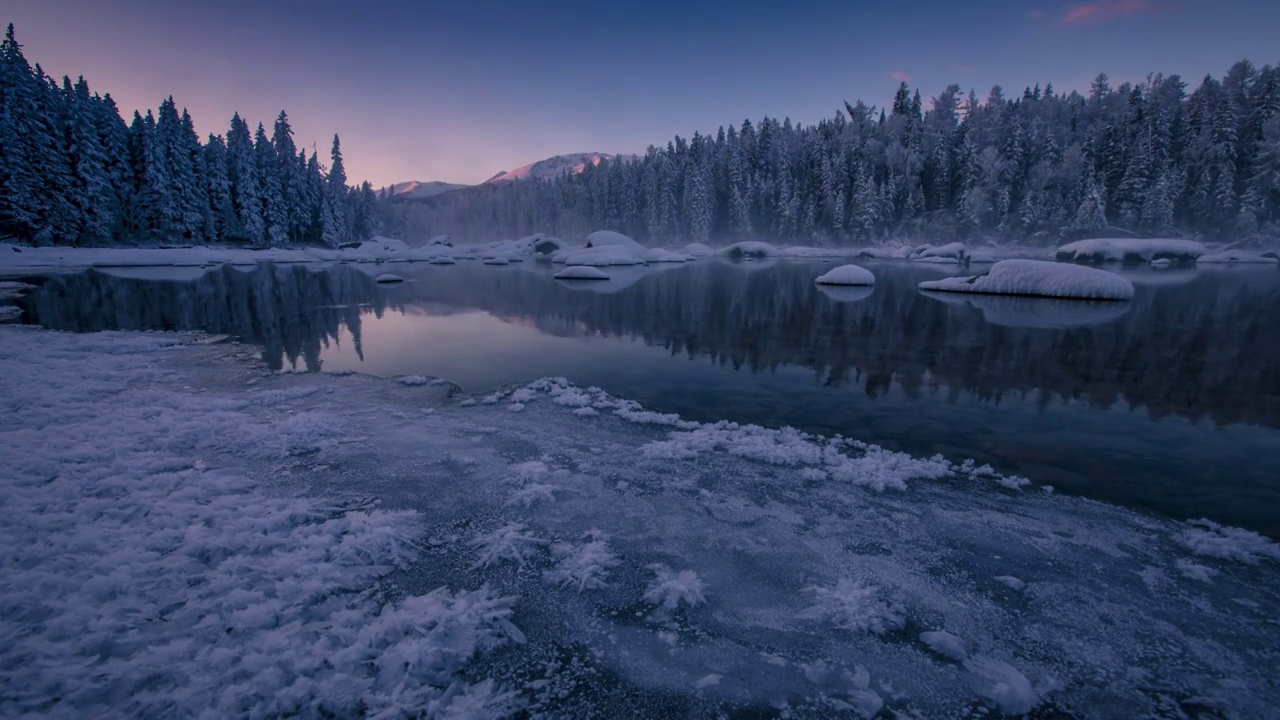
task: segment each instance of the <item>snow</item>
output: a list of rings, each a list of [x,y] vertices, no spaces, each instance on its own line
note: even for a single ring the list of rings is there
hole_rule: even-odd
[[[559,252],[553,255],[553,262],[573,265],[599,267],[615,265],[639,265],[645,262],[641,256],[644,251],[638,253],[621,246],[602,246],[592,248],[564,251]]]
[[[604,272],[595,267],[575,265],[576,266],[569,266],[554,274],[555,279],[586,280],[609,280],[610,276]]]
[[[1276,264],[1280,262],[1276,257],[1267,255],[1239,250],[1231,250],[1222,252],[1201,255],[1196,260],[1197,264],[1229,264],[1233,263],[1250,264]]]
[[[968,252],[967,259],[970,264],[989,264],[997,261],[996,253],[991,250],[987,249],[979,249]]]
[[[1171,698],[1204,698],[1223,717],[1267,717],[1280,701],[1280,682],[1271,670],[1280,602],[1280,560],[1270,539],[1207,521],[1179,523],[1069,496],[1006,490],[1026,482],[957,458],[917,458],[850,439],[746,425],[694,422],[556,378],[500,388],[489,404],[367,375],[278,374],[262,367],[256,347],[156,333],[74,335],[0,326],[0,630],[0,716],[230,716],[631,717],[693,707],[710,716],[752,707],[799,717],[894,715],[919,718],[1036,712],[1073,717],[1166,715]],[[1010,592],[993,577],[1035,578],[1023,592]]]
[[[660,248],[651,248],[642,252],[639,257],[649,263],[680,263],[687,262],[694,259],[694,256],[683,253],[679,253]]]
[[[375,277],[375,282],[380,283],[399,283],[404,282],[404,278],[395,274],[383,273]]]
[[[1111,262],[1144,263],[1159,259],[1169,259],[1176,262],[1190,262],[1207,253],[1207,249],[1200,243],[1183,239],[1098,238],[1082,240],[1066,244],[1058,248],[1056,254],[1058,261],[1093,263]]]
[[[993,579],[1005,586],[1015,591],[1022,591],[1027,587],[1026,583],[1020,579],[1016,577],[1008,575],[1002,575],[1000,576],[995,576]]]
[[[782,251],[768,243],[760,241],[744,241],[729,245],[720,252],[733,259],[741,259],[745,258],[760,259],[780,256]]]
[[[1102,300],[1127,300],[1133,297],[1134,289],[1131,282],[1112,273],[1097,269],[1062,263],[1035,260],[1011,259],[995,263],[987,274],[970,277],[955,277],[919,283],[920,289],[938,291]]]
[[[849,264],[836,267],[815,279],[817,284],[858,286],[875,285],[875,277],[870,271],[858,265]]]
[[[586,240],[585,247],[590,248],[613,247],[625,250],[632,254],[639,254],[647,250],[644,246],[624,234],[607,230],[598,230],[588,235]]]
[[[958,241],[936,247],[928,246],[910,255],[909,259],[916,261],[922,261],[943,262],[950,261],[958,263],[966,257],[966,246]]]
[[[943,657],[963,663],[967,659],[968,655],[963,642],[960,638],[949,632],[941,630],[937,631],[928,631],[920,633],[919,638],[930,650]]]
[[[454,244],[450,235],[438,235],[431,238],[425,245],[429,247],[436,246],[452,247]]]
[[[683,253],[695,258],[709,257],[718,254],[716,250],[705,244],[696,242],[685,246],[683,249]]]

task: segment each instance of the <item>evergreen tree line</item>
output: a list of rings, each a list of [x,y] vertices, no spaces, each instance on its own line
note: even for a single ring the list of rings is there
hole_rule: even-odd
[[[1012,98],[995,86],[984,101],[953,84],[924,107],[919,93],[902,82],[890,108],[877,110],[859,101],[811,127],[768,118],[650,148],[640,160],[616,159],[549,182],[511,182],[444,194],[423,201],[383,203],[389,232],[411,238],[447,233],[469,237],[516,236],[542,231],[570,236],[606,227],[657,243],[760,238],[822,244],[876,242],[893,236],[956,239],[992,238],[1045,244],[1102,232],[1240,239],[1280,238],[1280,68],[1236,63],[1221,80],[1207,76],[1190,95],[1181,77],[1157,75],[1113,88],[1106,75],[1096,77],[1087,96],[1035,86]]]
[[[374,232],[376,194],[367,182],[355,189],[347,186],[338,137],[334,136],[329,167],[324,167],[316,154],[297,149],[286,113],[280,112],[270,137],[261,123],[255,131],[236,113],[225,137],[212,134],[202,143],[185,108],[180,113],[171,96],[161,103],[156,114],[136,112],[126,125],[110,95],[93,94],[82,76],[74,84],[65,76],[59,83],[28,63],[10,25],[0,49],[0,237],[39,244],[106,245],[121,243],[238,243],[261,247],[316,242],[331,246],[368,237]]]

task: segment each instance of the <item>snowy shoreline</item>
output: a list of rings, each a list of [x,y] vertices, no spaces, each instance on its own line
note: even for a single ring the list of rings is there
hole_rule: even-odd
[[[1277,544],[1251,533],[1206,523],[1173,523],[1095,502],[1024,489],[1027,482],[948,458],[914,458],[853,441],[728,423],[694,424],[552,378],[469,399],[428,378],[272,374],[259,366],[245,346],[193,343],[190,335],[123,333],[78,335],[0,327],[0,384],[5,410],[0,449],[13,462],[4,484],[1,562],[12,582],[0,595],[3,659],[4,713],[136,715],[273,712],[319,707],[338,716],[427,708],[493,718],[523,706],[535,714],[633,716],[675,691],[709,714],[727,707],[870,716],[883,709],[924,714],[985,706],[1016,715],[1040,706],[1072,714],[1141,714],[1169,701],[1199,703],[1242,716],[1261,716],[1280,699],[1280,686],[1258,659],[1277,639],[1269,619],[1280,609]],[[599,672],[614,673],[622,686],[598,687]]]

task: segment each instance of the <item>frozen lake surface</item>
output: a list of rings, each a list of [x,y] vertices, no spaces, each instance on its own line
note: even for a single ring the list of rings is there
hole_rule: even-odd
[[[566,282],[552,279],[553,268],[529,263],[510,267],[393,265],[408,282],[385,287],[372,279],[383,270],[371,267],[140,268],[48,276],[23,302],[24,321],[64,330],[179,329],[231,334],[262,348],[262,359],[272,369],[442,377],[473,393],[555,375],[697,421],[726,420],[854,437],[912,454],[966,457],[1065,491],[1182,519],[1202,516],[1280,537],[1280,346],[1280,275],[1274,267],[1125,271],[1138,290],[1132,302],[1088,302],[919,292],[917,283],[960,271],[896,263],[867,263],[878,277],[875,288],[818,287],[812,280],[833,266],[817,262],[733,263],[711,260],[661,269],[611,268],[612,281]]]

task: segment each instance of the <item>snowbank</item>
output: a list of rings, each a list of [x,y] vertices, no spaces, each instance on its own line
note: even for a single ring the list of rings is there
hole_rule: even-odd
[[[940,246],[925,246],[909,255],[909,259],[916,261],[951,261],[957,263],[961,262],[966,256],[966,246],[960,242],[954,242]]]
[[[982,293],[1040,297],[1106,300],[1127,300],[1133,297],[1134,289],[1131,282],[1112,273],[1087,267],[1046,261],[1011,259],[995,263],[987,274],[969,277],[955,277],[923,282],[919,284],[920,289],[947,292]]]
[[[641,256],[644,251],[637,253],[623,246],[599,246],[583,249],[561,251],[552,256],[553,262],[569,265],[598,267],[614,265],[639,265],[645,262]]]
[[[1182,239],[1097,238],[1078,241],[1061,246],[1055,254],[1058,261],[1096,264],[1105,262],[1148,263],[1153,260],[1166,259],[1181,263],[1188,263],[1207,253],[1206,248],[1198,242]]]
[[[1202,255],[1196,259],[1197,264],[1230,264],[1234,263],[1249,264],[1276,264],[1280,262],[1275,256],[1238,250],[1230,250],[1222,252]]]
[[[588,280],[609,280],[610,276],[597,268],[588,266],[570,266],[554,274],[555,279]]]
[[[589,234],[586,240],[585,247],[590,248],[611,247],[624,249],[632,254],[638,255],[646,250],[644,246],[624,234],[607,230],[600,230]]]
[[[832,285],[874,285],[875,277],[870,271],[858,265],[849,264],[837,267],[816,278],[815,282],[819,284]]]
[[[454,244],[450,235],[438,235],[431,238],[426,244],[427,247],[436,246],[452,247]]]
[[[702,243],[691,243],[683,248],[683,253],[691,256],[695,258],[709,257],[717,254],[717,251],[709,246]]]

